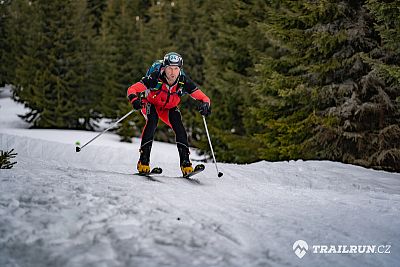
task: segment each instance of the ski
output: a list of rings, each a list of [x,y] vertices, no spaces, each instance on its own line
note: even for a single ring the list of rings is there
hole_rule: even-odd
[[[160,176],[161,173],[162,175],[163,169],[159,167],[155,167],[148,173],[136,173],[133,175],[137,175],[145,177],[149,179],[149,180],[161,182],[161,181],[158,180],[154,178],[156,177],[168,177],[166,176]],[[189,174],[178,177],[179,178],[184,178],[191,182],[195,183],[200,184],[200,181],[196,179],[194,179],[191,177],[201,172],[205,169],[205,166],[203,164],[199,164],[195,166],[193,172],[189,173]],[[174,177],[170,177],[168,178],[172,178]]]
[[[146,176],[151,176],[155,174],[162,174],[162,168],[158,167],[154,167],[149,173],[135,173],[135,175]]]
[[[205,169],[205,165],[201,164],[197,164],[199,165],[196,165],[193,171],[193,172],[190,173],[186,175],[183,175],[183,178],[189,179],[191,177],[201,172]]]

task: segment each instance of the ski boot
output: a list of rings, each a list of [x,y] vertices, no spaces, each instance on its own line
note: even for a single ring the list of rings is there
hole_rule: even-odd
[[[142,163],[140,160],[137,164],[137,169],[140,174],[146,174],[150,173],[150,168],[149,164]]]
[[[184,177],[193,172],[193,168],[191,162],[189,161],[183,161],[181,164],[181,170]]]
[[[183,176],[185,176],[194,171],[191,163],[189,159],[189,152],[190,154],[188,147],[183,145],[178,145],[178,150],[180,158],[180,166]]]
[[[146,146],[148,147],[144,147],[139,150],[140,154],[140,158],[137,164],[137,169],[140,174],[145,174],[150,173],[150,165],[149,167],[150,156],[151,146]]]

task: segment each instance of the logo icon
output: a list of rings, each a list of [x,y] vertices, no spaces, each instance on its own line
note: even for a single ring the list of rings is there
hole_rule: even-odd
[[[308,243],[302,240],[296,240],[293,245],[293,249],[295,253],[300,259],[306,254],[308,249]]]
[[[169,58],[170,62],[174,63],[178,63],[180,59],[177,55],[170,55]]]

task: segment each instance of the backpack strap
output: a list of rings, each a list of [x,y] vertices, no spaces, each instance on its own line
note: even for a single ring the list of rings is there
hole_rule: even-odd
[[[162,86],[163,82],[162,81],[158,81],[158,82],[155,88],[151,88],[150,90],[155,91],[160,90]]]
[[[182,70],[182,72],[179,78],[177,87],[176,91],[179,97],[180,97],[186,94],[183,90],[184,85],[186,80],[186,76],[185,75]]]

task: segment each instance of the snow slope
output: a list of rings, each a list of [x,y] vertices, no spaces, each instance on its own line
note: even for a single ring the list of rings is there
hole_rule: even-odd
[[[250,266],[397,266],[400,261],[400,174],[371,170],[355,166],[326,161],[260,162],[248,165],[220,164],[218,168],[225,173],[222,178],[216,177],[215,165],[206,162],[206,170],[197,176],[194,182],[179,178],[178,154],[174,145],[155,142],[152,155],[152,164],[163,167],[165,174],[153,181],[144,177],[133,175],[138,154],[138,139],[132,144],[119,143],[114,133],[102,136],[79,153],[75,152],[75,141],[86,142],[97,134],[92,132],[77,131],[31,130],[15,115],[24,113],[24,108],[10,100],[6,92],[0,99],[0,149],[7,150],[14,148],[18,154],[15,167],[9,170],[0,170],[0,266]],[[311,245],[379,245],[390,246],[390,254],[313,254]],[[303,258],[297,257],[292,248],[294,242],[301,239],[306,241],[310,247]]]

